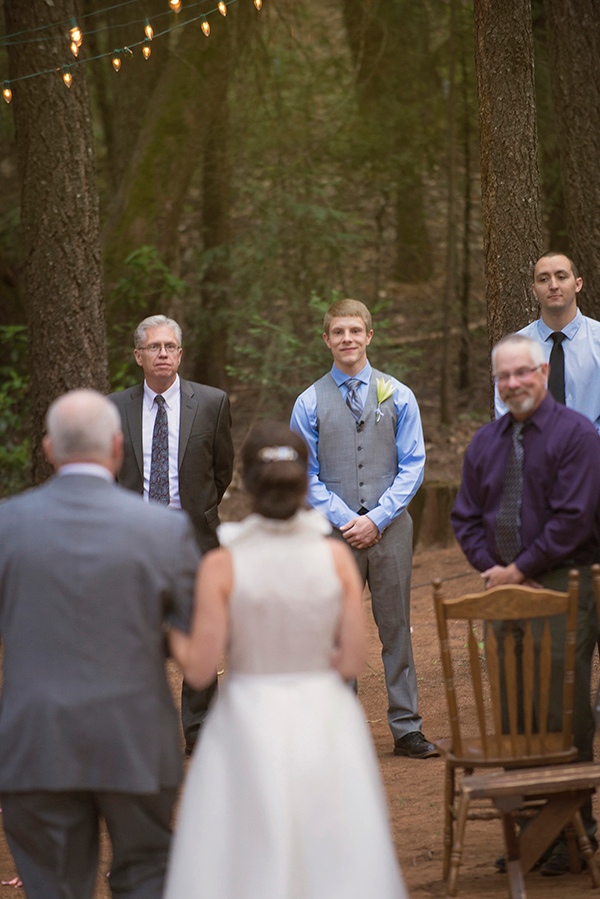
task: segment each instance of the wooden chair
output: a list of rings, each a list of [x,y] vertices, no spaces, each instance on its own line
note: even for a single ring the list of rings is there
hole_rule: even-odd
[[[567,593],[517,586],[498,587],[453,599],[444,598],[440,579],[432,582],[450,724],[451,737],[436,744],[445,758],[443,874],[449,895],[455,897],[467,819],[502,817],[510,894],[513,899],[525,897],[523,877],[568,823],[572,825],[595,885],[600,886],[600,879],[579,810],[600,781],[600,764],[572,765],[578,755],[572,740],[575,652],[578,591],[578,572],[571,571]],[[551,708],[552,643],[564,654],[564,673],[554,669],[555,696],[557,680],[562,695],[562,709]],[[515,814],[523,815],[526,801],[533,817],[518,837]],[[467,710],[471,721],[475,710],[475,733],[465,733],[463,724]],[[579,863],[574,845],[570,853],[574,866]],[[460,768],[464,775],[457,789],[456,774]]]

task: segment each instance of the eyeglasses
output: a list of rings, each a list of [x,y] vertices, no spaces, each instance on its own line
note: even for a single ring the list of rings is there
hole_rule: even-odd
[[[542,363],[534,367],[522,367],[517,369],[512,372],[501,373],[493,376],[494,382],[497,384],[503,384],[508,382],[511,378],[515,378],[517,381],[524,382],[535,372],[539,370],[542,366]]]
[[[158,355],[163,348],[169,355],[173,355],[182,349],[181,347],[173,343],[161,344],[153,344],[136,348],[139,350],[148,352],[152,355]]]

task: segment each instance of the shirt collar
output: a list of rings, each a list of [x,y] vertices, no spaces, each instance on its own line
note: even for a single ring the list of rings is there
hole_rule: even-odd
[[[81,462],[77,463],[68,463],[60,466],[57,473],[59,476],[82,475],[92,476],[102,478],[110,482],[115,481],[112,473],[105,467],[96,463],[86,462]]]
[[[161,395],[164,397],[167,409],[173,409],[177,398],[180,392],[180,379],[177,373],[174,383]],[[154,399],[158,394],[148,386],[147,382],[144,380],[144,401],[147,409],[150,410],[154,403]]]
[[[345,383],[348,379],[352,377],[357,379],[363,383],[368,384],[371,378],[372,368],[368,361],[361,371],[354,375],[349,375],[343,372],[334,364],[331,370],[331,374],[335,382],[338,387]]]
[[[568,340],[572,340],[583,323],[583,316],[580,309],[578,307],[575,317],[565,327],[561,329],[562,332]],[[555,331],[546,324],[541,316],[538,322],[538,328],[541,339],[545,342]]]
[[[537,408],[523,423],[528,426],[532,424],[536,427],[538,431],[543,431],[555,406],[559,405],[548,391],[545,397]],[[510,428],[515,420],[509,412],[503,416],[501,431],[504,432]]]

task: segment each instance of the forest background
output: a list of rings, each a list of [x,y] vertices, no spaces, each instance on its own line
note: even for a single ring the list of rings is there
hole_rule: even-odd
[[[47,404],[66,390],[87,385],[106,392],[140,381],[131,351],[133,329],[144,316],[158,312],[175,316],[184,329],[184,376],[229,390],[238,443],[256,417],[288,417],[294,397],[330,364],[320,337],[323,311],[335,298],[352,295],[371,306],[377,334],[369,351],[373,361],[413,386],[423,413],[429,453],[428,478],[455,478],[468,436],[490,415],[489,344],[538,316],[530,290],[532,263],[548,247],[573,255],[585,278],[581,304],[585,314],[600,317],[600,235],[600,22],[595,0],[310,0],[182,0],[132,0],[3,0],[4,32],[0,39],[0,80],[4,82],[0,129],[0,496],[47,477],[40,441]],[[82,44],[69,49],[75,24],[82,30]]]

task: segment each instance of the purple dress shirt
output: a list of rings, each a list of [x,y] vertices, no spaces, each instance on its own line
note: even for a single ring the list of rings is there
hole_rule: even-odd
[[[518,569],[529,579],[546,571],[569,564],[588,564],[600,560],[600,438],[594,426],[582,415],[558,403],[548,394],[527,421],[523,434],[524,460],[521,518],[521,540],[523,548],[514,561]],[[507,414],[483,426],[475,435],[465,455],[462,483],[451,515],[452,525],[459,544],[471,564],[481,572],[501,562],[497,554],[495,542],[495,522],[501,499],[506,466],[511,444],[511,414]]]

